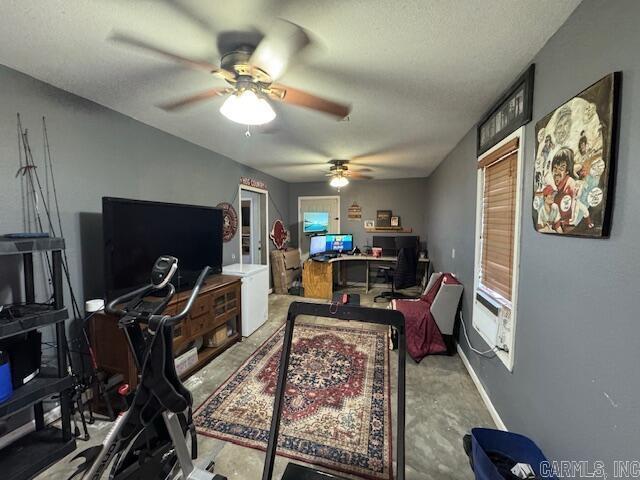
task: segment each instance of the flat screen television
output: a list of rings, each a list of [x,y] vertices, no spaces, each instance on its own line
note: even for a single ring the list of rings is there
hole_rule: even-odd
[[[304,233],[320,233],[327,232],[329,228],[329,212],[304,212],[303,217],[303,229]]]
[[[155,202],[107,197],[102,198],[104,247],[104,267],[106,298],[110,300],[149,282],[151,269],[156,259],[162,255],[172,255],[179,259],[178,269],[172,281],[177,290],[191,289],[204,266],[210,266],[213,273],[220,273],[222,269],[222,209],[209,207]]]

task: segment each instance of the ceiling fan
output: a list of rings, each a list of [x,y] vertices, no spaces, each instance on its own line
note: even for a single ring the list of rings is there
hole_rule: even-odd
[[[319,97],[304,91],[276,82],[283,74],[288,66],[302,50],[310,44],[310,38],[303,28],[293,23],[279,19],[274,25],[274,29],[264,36],[254,31],[242,36],[235,35],[235,44],[222,53],[220,65],[201,60],[191,59],[157,47],[123,33],[112,33],[110,40],[156,53],[191,68],[203,70],[217,78],[227,81],[228,87],[216,87],[170,102],[157,105],[167,111],[175,111],[216,97],[228,96],[219,110],[223,115],[234,122],[246,125],[261,125],[271,121],[277,116],[269,102],[276,101],[312,109],[342,119],[349,115],[350,106]]]
[[[338,189],[348,185],[350,179],[369,180],[374,178],[368,175],[363,174],[363,173],[371,170],[367,168],[358,170],[350,170],[348,166],[349,160],[333,159],[328,162],[331,166],[328,173],[325,176],[331,177],[330,181],[330,185]]]

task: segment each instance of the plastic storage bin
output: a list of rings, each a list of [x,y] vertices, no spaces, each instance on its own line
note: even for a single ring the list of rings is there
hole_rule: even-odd
[[[476,480],[505,480],[487,454],[491,452],[497,452],[510,458],[517,463],[526,463],[530,465],[538,477],[553,480],[558,480],[555,476],[541,476],[540,467],[541,463],[548,460],[534,442],[525,436],[515,433],[483,428],[475,428],[471,430],[472,442],[472,453],[475,476]]]
[[[11,397],[13,392],[12,381],[10,366],[8,354],[7,352],[0,350],[0,403],[7,401]]]

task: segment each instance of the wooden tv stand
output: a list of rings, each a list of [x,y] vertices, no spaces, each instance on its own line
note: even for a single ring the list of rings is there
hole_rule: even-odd
[[[210,334],[231,320],[234,333],[216,347],[203,346],[198,353],[198,362],[182,374],[180,378],[186,378],[235,343],[241,341],[241,277],[220,274],[209,277],[203,286],[188,316],[174,328],[174,352],[178,353],[199,337]],[[123,375],[123,382],[134,388],[138,382],[138,372],[123,332],[118,327],[118,319],[114,316],[99,312],[92,318],[90,332],[91,343],[95,352],[98,368],[109,376],[119,374]],[[165,313],[175,315],[183,308],[191,293],[191,290],[177,293],[166,308]]]

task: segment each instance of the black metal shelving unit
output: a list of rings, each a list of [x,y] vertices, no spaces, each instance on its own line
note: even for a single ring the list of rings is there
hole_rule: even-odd
[[[57,367],[55,372],[46,372],[42,368],[40,374],[25,385],[16,389],[10,399],[0,404],[0,420],[28,408],[33,408],[36,427],[35,431],[17,440],[0,450],[0,476],[5,480],[23,480],[32,478],[49,466],[75,449],[75,440],[71,430],[70,389],[74,380],[67,374],[67,359],[65,331],[65,321],[68,317],[68,312],[64,305],[62,275],[62,252],[66,246],[63,238],[19,239],[0,237],[0,255],[21,255],[24,268],[24,284],[25,298],[20,317],[12,321],[0,320],[0,340],[49,325],[54,325],[56,337],[56,351]],[[53,303],[49,305],[35,305],[33,255],[40,252],[50,252],[53,281]],[[55,395],[59,397],[61,412],[61,428],[45,425],[43,401]]]

